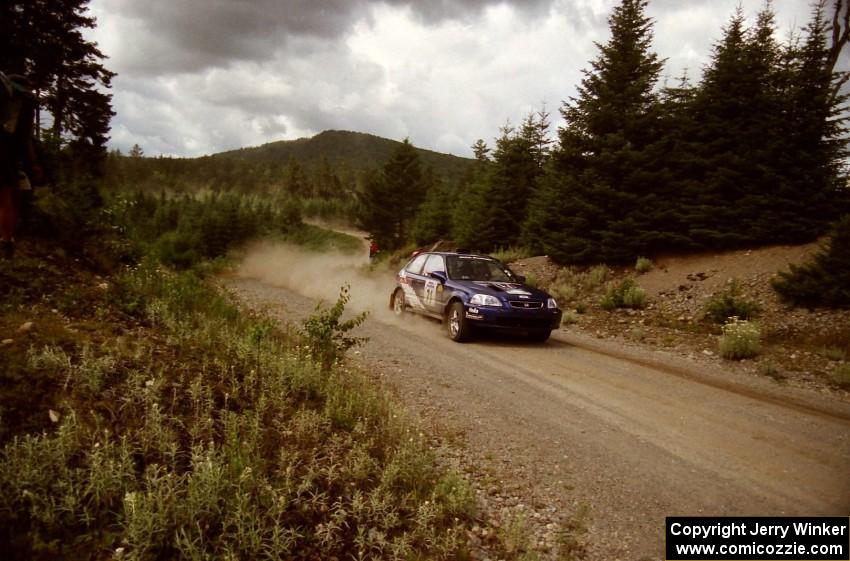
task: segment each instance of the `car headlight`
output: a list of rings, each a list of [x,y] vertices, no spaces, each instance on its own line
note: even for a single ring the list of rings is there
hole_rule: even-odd
[[[548,298],[547,303],[547,308],[552,309],[557,309],[558,305],[554,298]]]
[[[475,294],[470,300],[470,305],[477,306],[482,306],[501,307],[501,302],[495,297],[490,295],[480,294]]]

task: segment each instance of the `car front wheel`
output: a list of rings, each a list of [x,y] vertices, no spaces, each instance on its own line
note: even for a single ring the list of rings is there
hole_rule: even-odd
[[[453,341],[460,342],[468,340],[472,331],[472,327],[466,319],[464,307],[461,302],[454,302],[449,309],[446,318],[446,323],[449,336]]]
[[[530,340],[538,342],[544,342],[549,339],[551,334],[551,330],[545,329],[541,330],[537,330],[529,332],[528,336]]]

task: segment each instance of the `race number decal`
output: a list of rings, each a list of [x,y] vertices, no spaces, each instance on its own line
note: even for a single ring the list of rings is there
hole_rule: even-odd
[[[424,302],[425,306],[430,306],[434,304],[436,289],[438,285],[438,281],[427,281],[425,285],[424,294]]]

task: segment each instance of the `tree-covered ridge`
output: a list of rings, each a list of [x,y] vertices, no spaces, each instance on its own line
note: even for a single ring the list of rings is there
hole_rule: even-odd
[[[232,157],[251,162],[287,162],[292,158],[305,168],[312,171],[320,168],[326,162],[335,168],[347,168],[354,171],[361,171],[379,168],[390,159],[399,146],[400,142],[365,133],[335,130],[328,130],[309,138],[287,141],[272,142],[258,147],[245,148],[216,154],[215,157]],[[431,151],[420,148],[414,148],[423,166],[432,168],[435,175],[442,178],[451,178],[464,174],[471,164],[471,159]]]
[[[367,134],[341,131],[327,131],[310,138],[278,142],[197,158],[145,157],[142,147],[134,146],[126,157],[115,151],[109,157],[107,175],[112,186],[156,192],[190,193],[202,191],[231,192],[256,195],[287,196],[300,201],[304,215],[354,219],[363,203],[363,195],[378,170],[399,150],[408,149],[428,181],[415,187],[423,198],[432,186],[438,184],[456,184],[469,174],[475,160],[415,148],[407,140],[399,142]],[[414,207],[409,209],[411,219],[416,211]]]

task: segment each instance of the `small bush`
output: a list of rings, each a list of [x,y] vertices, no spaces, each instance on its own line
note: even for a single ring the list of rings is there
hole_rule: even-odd
[[[786,300],[796,305],[819,306],[838,308],[850,308],[850,215],[846,215],[834,226],[830,243],[819,251],[811,261],[801,266],[791,266],[789,272],[779,272],[779,278],[772,282],[773,288]]]
[[[647,272],[651,270],[653,266],[653,262],[649,258],[643,257],[638,257],[636,262],[635,269],[637,273],[642,274]]]
[[[558,283],[557,282],[548,288],[550,293],[559,303],[567,303],[572,301],[577,296],[578,290],[574,285]]]
[[[781,369],[771,362],[760,362],[758,366],[758,370],[759,374],[769,377],[780,383],[784,382],[786,378],[785,374],[781,370]]]
[[[645,307],[646,303],[646,292],[641,288],[635,285],[627,288],[623,291],[623,308],[641,309]]]
[[[586,276],[587,286],[589,288],[594,288],[601,285],[606,282],[609,277],[609,269],[604,265],[599,265],[589,270]]]
[[[830,377],[833,383],[837,386],[844,389],[850,389],[850,364],[843,364],[833,371]]]
[[[577,323],[579,319],[577,312],[570,310],[563,311],[561,325],[571,325]]]
[[[346,305],[350,299],[349,287],[345,286],[341,288],[337,302],[330,308],[323,310],[317,305],[316,313],[305,321],[303,327],[303,333],[310,347],[310,353],[327,371],[348,349],[363,343],[367,339],[360,337],[352,337],[347,334],[365,321],[367,313],[364,312],[348,320],[340,321]]]
[[[826,347],[819,350],[819,354],[824,357],[830,360],[835,361],[843,361],[847,359],[847,354],[844,349],[836,347]]]
[[[646,292],[641,288],[631,278],[627,278],[617,283],[610,283],[604,296],[600,302],[602,308],[609,311],[618,308],[625,308],[640,309],[646,306]]]
[[[709,318],[716,323],[721,324],[726,323],[729,318],[734,317],[744,320],[749,320],[756,316],[760,311],[760,307],[756,302],[746,299],[741,296],[740,284],[736,280],[729,284],[727,289],[713,296],[705,306],[705,316]]]
[[[506,264],[532,256],[530,252],[527,248],[514,246],[511,246],[507,248],[500,248],[491,254],[493,257]]]
[[[719,351],[721,356],[726,359],[737,360],[754,357],[760,353],[761,347],[761,333],[758,325],[750,322],[733,317],[729,322],[722,327],[722,334],[719,341]]]

